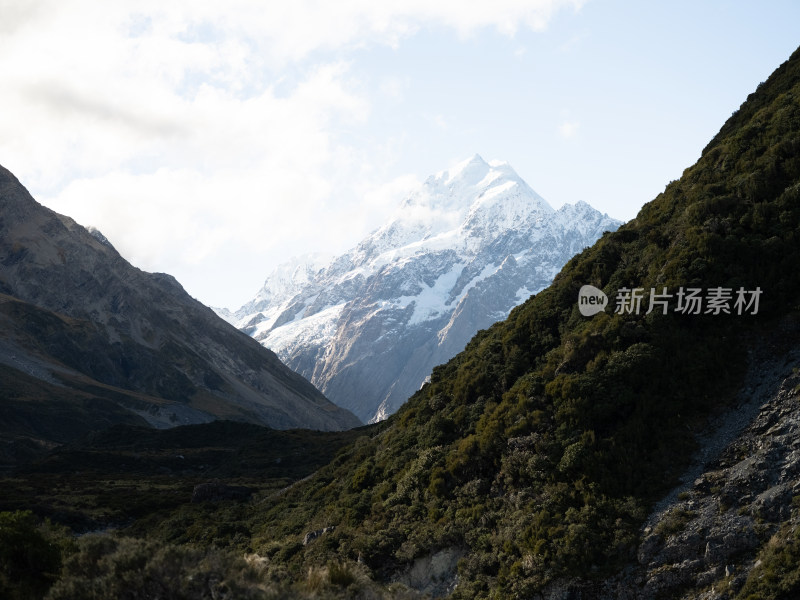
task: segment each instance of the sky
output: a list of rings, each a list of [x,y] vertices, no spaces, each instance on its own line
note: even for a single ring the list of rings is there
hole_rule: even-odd
[[[341,254],[385,221],[409,191],[429,176],[477,153],[487,160],[506,160],[553,208],[583,200],[612,216],[626,221],[698,159],[704,146],[752,91],[800,45],[800,2],[793,0],[672,1],[564,0],[346,0],[220,1],[191,0],[0,0],[0,163],[14,173],[40,203],[104,233],[125,258],[141,269],[174,274],[192,296],[211,306],[237,308],[254,296],[271,270],[293,256],[313,252]]]

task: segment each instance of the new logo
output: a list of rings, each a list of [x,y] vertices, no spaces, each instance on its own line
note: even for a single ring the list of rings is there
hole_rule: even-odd
[[[604,311],[605,307],[608,303],[608,298],[603,291],[591,285],[584,285],[579,289],[578,305],[580,313],[584,316],[589,317]]]

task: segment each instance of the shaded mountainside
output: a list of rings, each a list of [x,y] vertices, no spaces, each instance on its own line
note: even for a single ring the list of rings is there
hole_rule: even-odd
[[[232,485],[250,487],[253,493],[273,494],[295,481],[308,476],[329,461],[341,448],[361,435],[358,429],[336,432],[301,430],[275,430],[253,424],[228,421],[215,421],[210,423],[181,426],[165,430],[118,424],[58,447],[42,458],[22,466],[4,480],[0,497],[0,510],[7,511],[33,509],[39,517],[47,517],[69,526],[77,533],[128,525],[144,530],[166,509],[179,509],[192,501],[194,486],[216,484],[223,490]],[[214,535],[210,529],[204,530],[198,516],[192,531],[208,536]]]
[[[568,598],[571,583],[606,578],[635,563],[647,512],[680,478],[702,440],[695,435],[710,416],[734,409],[746,387],[748,352],[758,340],[794,336],[800,284],[800,50],[750,96],[688,170],[641,210],[636,218],[569,261],[550,286],[511,312],[507,320],[479,333],[461,354],[433,371],[432,378],[398,413],[305,484],[260,516],[253,547],[271,557],[279,546],[296,548],[287,563],[295,575],[332,557],[364,562],[378,579],[395,580],[414,565],[447,550],[461,557],[448,573],[456,597],[534,597],[548,589],[548,597]],[[729,314],[691,314],[677,313],[678,291],[699,288],[706,301],[716,287],[730,290]],[[604,312],[588,319],[578,312],[578,290],[587,283],[605,291],[612,303]],[[613,311],[619,289],[644,288],[641,312],[618,314]],[[323,544],[293,547],[304,531],[336,525]],[[667,314],[660,308],[647,313],[652,288],[670,294]],[[758,287],[760,304],[740,312],[734,303],[741,288],[750,301]],[[589,584],[574,591],[582,598],[601,597]],[[701,586],[697,579],[688,578],[680,585]],[[725,577],[724,567],[706,578]],[[756,553],[758,544],[742,551]]]
[[[11,173],[0,167],[0,374],[2,378],[0,434],[6,439],[18,437],[23,448],[32,441],[61,442],[111,422],[150,424],[159,428],[224,418],[265,424],[278,428],[303,427],[326,430],[348,428],[359,424],[352,415],[327,401],[311,384],[285,366],[270,352],[217,317],[212,311],[190,297],[171,275],[143,273],[126,262],[104,237],[36,203]]]
[[[621,223],[581,202],[554,210],[506,163],[495,161],[488,163],[477,155],[431,177],[407,197],[389,220],[350,251],[324,264],[319,258],[291,262],[272,273],[255,299],[233,314],[220,312],[316,385],[329,398],[368,422],[380,421],[396,411],[427,380],[433,368],[458,354],[475,333],[506,317],[512,308],[548,285],[568,259],[594,242],[605,231],[615,230]]]
[[[276,430],[254,424],[228,421],[215,421],[211,423],[181,426],[164,430],[127,425],[115,425],[102,431],[94,432],[75,442],[61,446],[41,459],[19,469],[17,473],[108,473],[145,476],[153,473],[207,478],[257,477],[265,480],[285,478],[293,480],[305,477],[329,461],[331,456],[360,435],[359,428],[344,431],[326,432],[301,429]]]

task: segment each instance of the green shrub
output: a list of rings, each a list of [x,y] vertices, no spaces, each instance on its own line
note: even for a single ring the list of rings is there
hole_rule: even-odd
[[[61,579],[53,585],[47,596],[47,600],[78,600],[115,598],[131,600],[158,598],[178,598],[188,600],[211,598],[237,598],[248,599],[265,598],[267,589],[260,580],[258,572],[241,557],[219,550],[203,550],[182,546],[166,545],[158,542],[126,538],[117,539],[104,535],[86,535],[78,543],[77,552],[64,561]]]
[[[356,581],[356,577],[346,564],[333,561],[328,564],[328,578],[331,584],[339,587],[346,588]]]
[[[40,597],[46,592],[57,575],[61,562],[61,551],[56,541],[45,534],[30,511],[16,511],[14,512],[0,512],[0,597],[12,599],[24,599]]]
[[[696,516],[696,512],[688,510],[678,507],[665,514],[655,527],[654,532],[664,538],[670,537],[684,531],[689,522]]]
[[[800,531],[797,526],[790,522],[782,527],[780,531],[772,538],[759,554],[757,566],[752,569],[744,585],[735,600],[789,600],[800,597]]]

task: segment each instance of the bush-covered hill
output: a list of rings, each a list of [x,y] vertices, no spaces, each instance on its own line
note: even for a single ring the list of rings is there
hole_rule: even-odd
[[[798,308],[800,249],[800,51],[796,51],[732,116],[704,151],[699,161],[643,208],[635,219],[575,257],[548,288],[511,313],[510,318],[477,335],[460,355],[434,371],[430,382],[381,430],[364,438],[312,480],[266,511],[252,547],[270,555],[280,552],[294,573],[333,557],[364,561],[378,577],[390,577],[418,558],[448,547],[462,551],[455,597],[525,597],[558,576],[599,577],[631,560],[646,510],[674,481],[695,448],[692,433],[710,412],[723,408],[740,381],[749,345]],[[611,300],[606,312],[587,319],[578,312],[578,290],[586,283],[604,290]],[[614,307],[619,290],[644,288],[640,314],[615,314]],[[678,292],[697,288],[706,303],[698,314],[678,313]],[[323,541],[305,547],[299,544],[303,531],[336,525]],[[666,315],[659,304],[647,315],[651,292],[672,294]],[[729,294],[728,313],[714,314],[713,294]],[[747,304],[759,288],[758,305],[736,304],[740,288]]]
[[[150,521],[151,551],[139,541],[102,542],[82,541],[66,562],[52,597],[77,599],[78,589],[109,590],[110,573],[120,571],[146,598],[150,561],[129,556],[170,555],[183,562],[174,576],[155,575],[154,585],[194,586],[198,567],[187,556],[208,562],[212,554],[168,546],[172,543],[227,544],[241,552],[256,553],[261,570],[256,578],[240,565],[226,567],[231,589],[249,580],[248,597],[279,597],[273,591],[330,597],[410,597],[396,588],[376,588],[374,582],[404,581],[414,587],[459,598],[531,598],[553,580],[601,579],[635,561],[642,525],[650,508],[672,485],[689,462],[697,433],[709,415],[726,410],[741,384],[750,349],[798,317],[800,246],[800,49],[730,117],[696,163],[616,233],[608,234],[568,263],[550,287],[513,311],[508,319],[478,334],[460,355],[434,371],[430,382],[388,421],[366,429],[311,478],[242,506],[186,511]],[[765,552],[762,569],[769,577],[748,583],[747,591],[771,598],[793,589],[798,545],[792,539]],[[605,291],[611,301],[605,312],[586,318],[578,310],[578,292],[587,283]],[[620,292],[642,288],[640,311],[615,311]],[[208,541],[191,521],[202,510],[217,533]],[[679,312],[694,289],[700,292],[702,309]],[[193,592],[180,597],[212,597]]]

